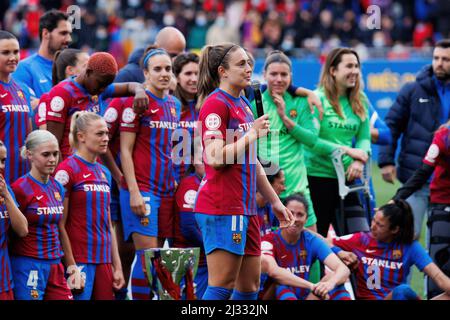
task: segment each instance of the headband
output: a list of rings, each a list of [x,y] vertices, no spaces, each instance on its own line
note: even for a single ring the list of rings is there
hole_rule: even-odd
[[[231,49],[235,47],[237,45],[233,44],[230,48],[227,49],[222,57],[218,66],[218,67],[222,65],[224,59]]]
[[[166,54],[167,56],[167,52],[163,49],[159,49],[153,49],[148,52],[145,57],[143,61],[144,68],[148,67],[147,66],[148,60],[153,56],[159,54]]]

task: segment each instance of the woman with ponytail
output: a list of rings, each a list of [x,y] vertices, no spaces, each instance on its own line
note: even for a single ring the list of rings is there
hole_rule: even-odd
[[[52,68],[52,86],[55,86],[67,78],[80,74],[86,68],[89,57],[87,53],[77,49],[68,48],[68,49],[61,50],[56,52]],[[46,110],[48,99],[48,93],[43,93],[39,100],[38,109],[35,118],[36,125],[41,129],[46,129]]]
[[[45,130],[35,130],[28,135],[21,153],[22,157],[30,162],[31,170],[11,185],[18,203],[28,222],[29,234],[25,237],[12,236],[10,248],[14,283],[14,295],[16,300],[73,300],[72,294],[65,277],[63,265],[61,261],[63,254],[60,238],[60,223],[63,213],[64,190],[61,184],[51,176],[55,169],[58,161],[59,151],[58,143],[54,135]]]
[[[120,258],[110,216],[110,195],[111,175],[105,167],[97,162],[99,156],[106,153],[109,139],[107,126],[105,120],[100,116],[91,112],[76,112],[72,117],[70,136],[70,145],[76,150],[75,154],[69,157],[59,164],[54,178],[65,187],[64,211],[60,226],[64,255],[64,260],[70,279],[74,279],[74,299],[79,300],[114,300],[114,291],[122,288],[125,282],[123,276]]]
[[[419,299],[418,295],[406,284],[406,280],[413,265],[430,277],[444,292],[435,299],[450,299],[450,278],[443,273],[423,248],[418,241],[414,240],[414,223],[411,208],[405,200],[395,200],[377,209],[372,221],[370,232],[362,232],[340,237],[332,240],[334,245],[332,249],[355,274],[356,278],[356,290],[355,294],[357,299],[374,300],[412,300]]]
[[[244,49],[234,44],[226,43],[203,48],[200,59],[198,90],[200,112],[199,119],[202,131],[203,158],[205,162],[205,174],[200,185],[195,205],[196,219],[202,233],[208,268],[208,286],[203,296],[204,300],[226,300],[230,298],[238,300],[256,300],[258,294],[260,275],[260,233],[257,213],[256,194],[257,189],[271,204],[274,212],[283,227],[291,225],[294,221],[292,214],[281,202],[269,183],[262,167],[256,157],[256,142],[259,137],[268,134],[269,123],[267,114],[254,120],[249,101],[240,94],[250,83],[252,72],[251,61]]]
[[[131,98],[121,102],[116,100],[111,103],[105,114],[105,118],[110,124],[114,118],[119,122],[120,134],[120,157],[123,174],[120,191],[120,205],[125,241],[132,240],[136,251],[135,256],[135,262],[131,270],[132,295],[133,299],[151,299],[151,287],[144,272],[145,268],[143,261],[144,250],[152,248],[163,247],[165,240],[173,238],[174,218],[174,197],[176,185],[172,160],[172,135],[178,127],[181,107],[180,102],[174,96],[167,94],[172,76],[172,62],[167,52],[154,46],[149,46],[145,51],[140,63],[144,71],[146,95],[150,101],[149,105],[139,117],[134,113]],[[114,104],[117,108],[112,117]]]

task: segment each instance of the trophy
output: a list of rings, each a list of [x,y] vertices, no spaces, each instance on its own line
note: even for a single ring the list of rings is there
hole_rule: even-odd
[[[156,300],[196,300],[194,280],[198,267],[200,252],[200,248],[169,248],[167,249],[159,248],[145,250],[145,272],[150,285],[152,298]]]

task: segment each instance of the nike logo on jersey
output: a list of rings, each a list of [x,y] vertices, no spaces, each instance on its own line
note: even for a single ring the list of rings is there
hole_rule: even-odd
[[[41,83],[45,83],[49,80],[45,79],[40,79],[39,82]]]
[[[425,103],[429,101],[429,99],[423,98],[419,98],[419,103]]]
[[[92,175],[90,174],[83,174],[83,178],[87,178]]]
[[[39,196],[36,196],[36,198],[38,201],[42,199],[43,197],[43,195]]]
[[[152,114],[153,114],[159,111],[159,109],[152,109],[150,110]]]
[[[283,255],[282,257],[281,255],[281,259],[283,259],[287,257],[287,255]]]
[[[366,253],[372,253],[376,252],[376,250],[372,250],[366,249]]]
[[[2,98],[3,98],[7,96],[8,94],[9,93],[5,93],[1,95],[0,96]]]
[[[80,100],[79,101],[78,99],[77,104],[80,104],[85,100],[83,99]]]

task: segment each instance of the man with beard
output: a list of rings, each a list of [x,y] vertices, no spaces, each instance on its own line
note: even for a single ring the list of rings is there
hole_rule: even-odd
[[[383,178],[386,182],[394,183],[396,176],[403,185],[408,180],[415,170],[419,168],[431,142],[435,131],[449,119],[450,107],[450,39],[445,39],[436,43],[433,53],[432,65],[425,66],[417,76],[416,81],[406,84],[402,87],[396,100],[386,116],[385,121],[392,133],[392,143],[385,146],[380,146],[379,158],[378,160]],[[415,237],[419,238],[424,216],[429,208],[429,182],[407,199],[413,210],[415,225]],[[398,168],[395,167],[395,156],[399,137],[402,138],[398,160]]]
[[[57,51],[67,48],[71,41],[72,27],[66,14],[57,10],[51,10],[44,13],[39,20],[39,34],[41,43],[38,52],[23,60],[19,64],[17,69],[13,75],[14,80],[28,87],[33,98],[40,98],[42,94],[48,92],[52,87],[52,67],[55,54]]]

